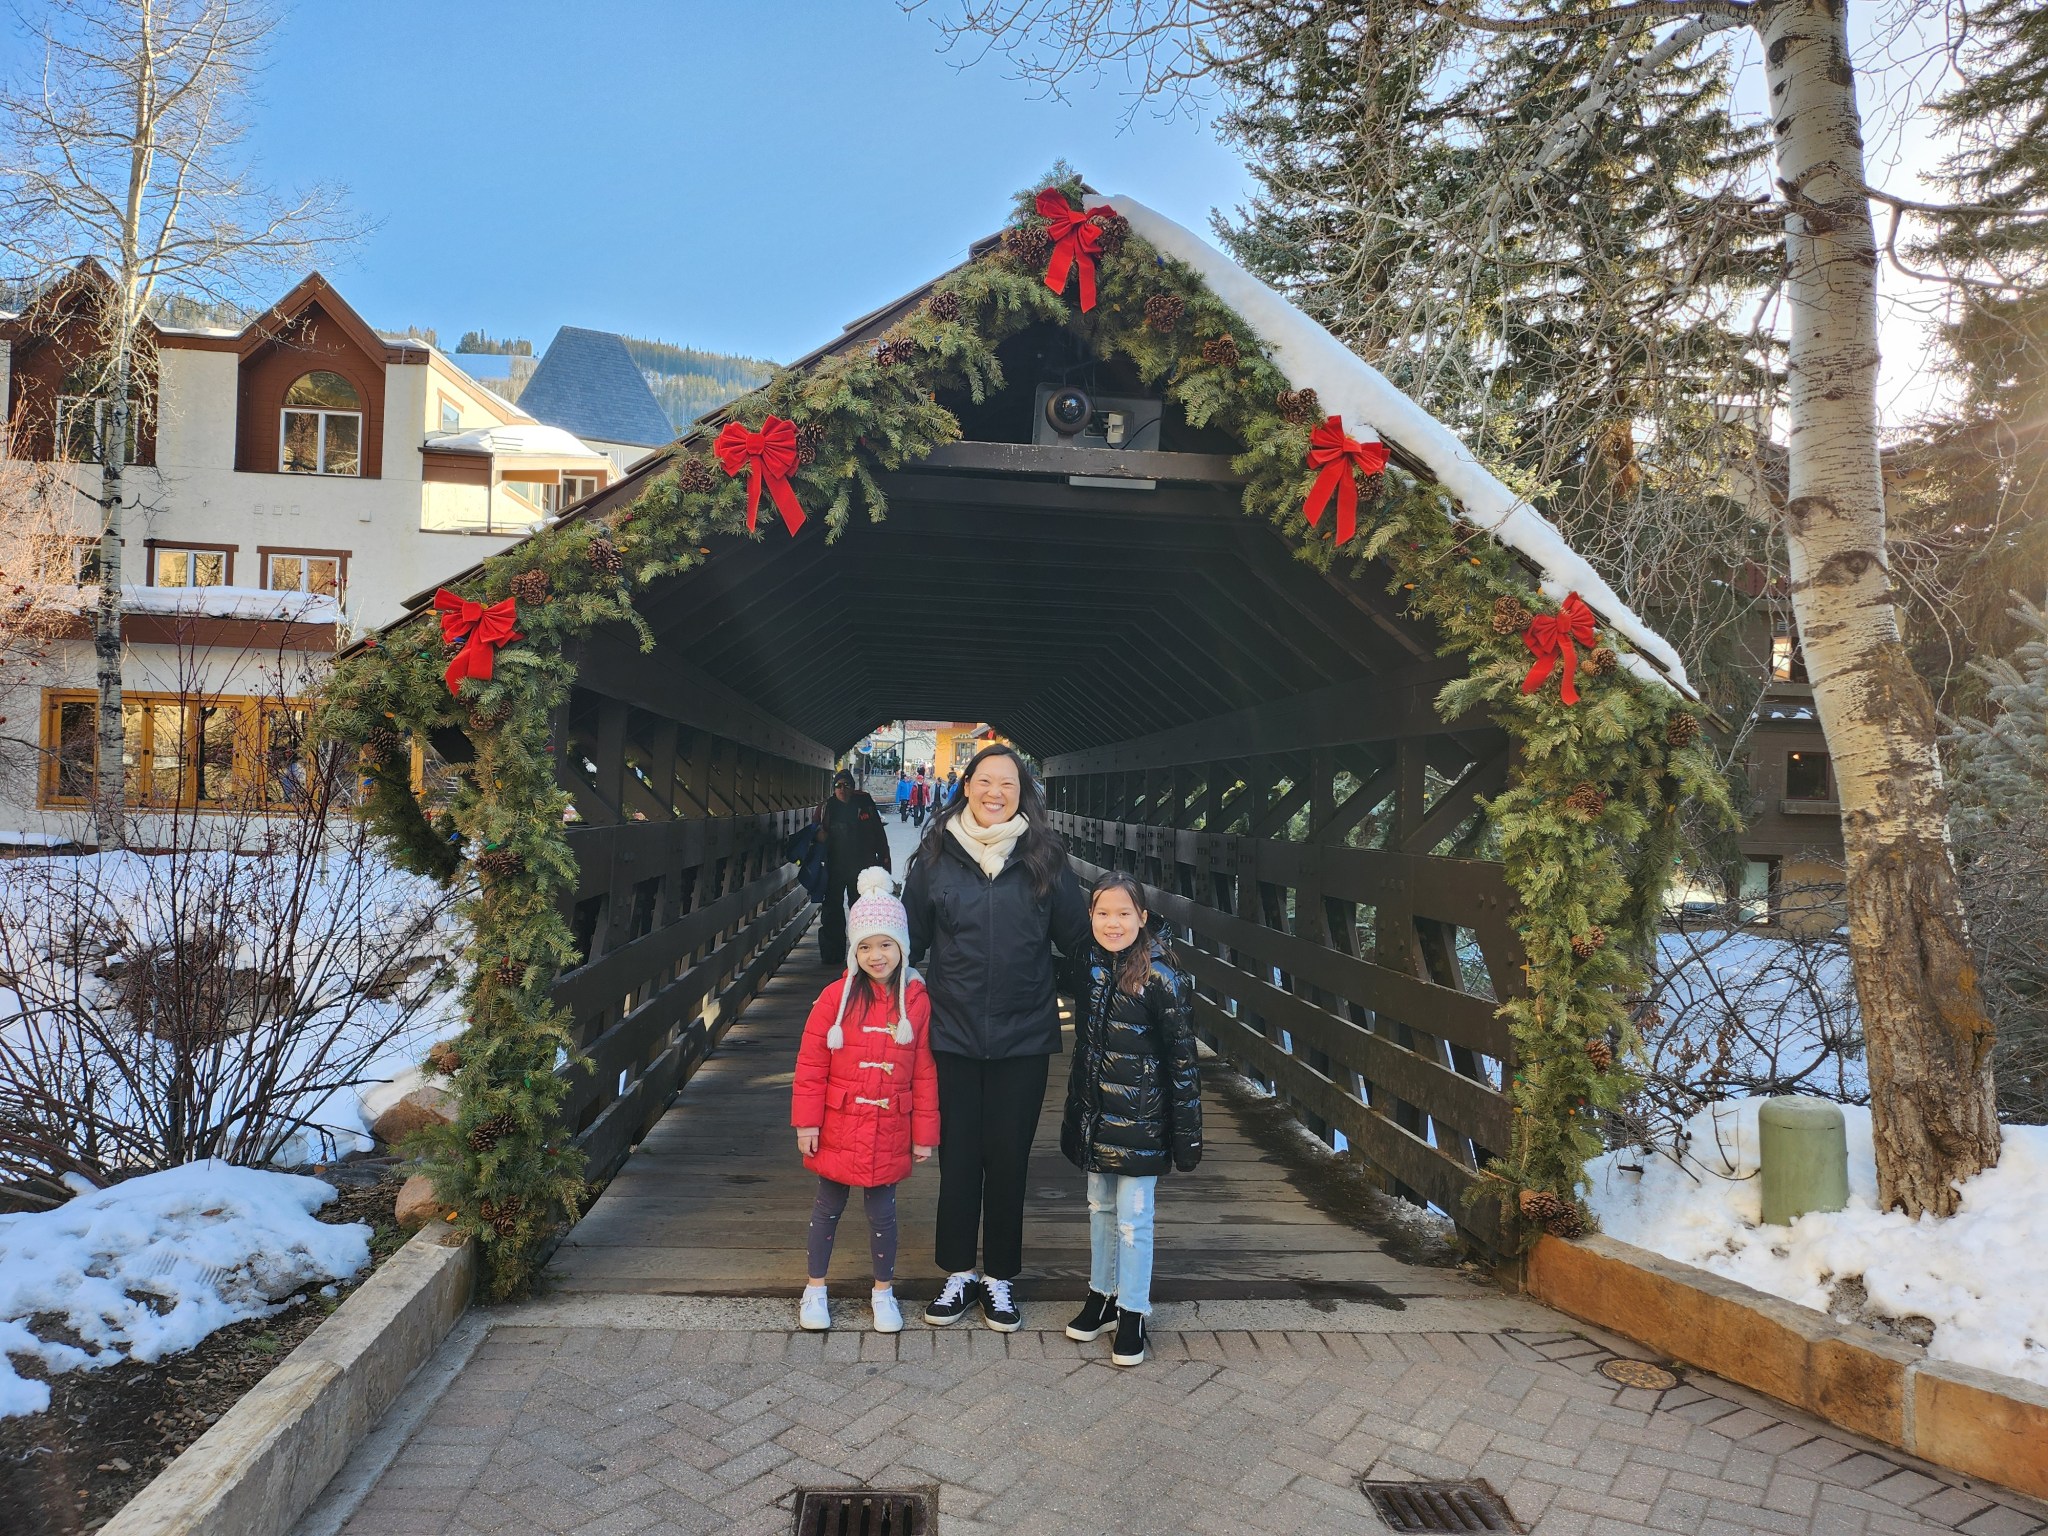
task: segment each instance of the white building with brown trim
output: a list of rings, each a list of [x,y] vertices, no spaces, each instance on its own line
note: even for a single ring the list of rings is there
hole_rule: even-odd
[[[126,621],[130,800],[200,809],[258,789],[266,755],[262,700],[305,685],[345,630],[374,628],[406,611],[404,599],[466,568],[617,477],[612,459],[476,383],[432,345],[375,332],[324,278],[314,273],[241,329],[150,326],[139,343],[123,558],[131,611]],[[92,318],[103,274],[89,263],[17,314],[0,315],[0,393],[7,430],[1,453],[26,460],[72,460],[82,599],[88,596],[100,481],[98,437],[108,421]],[[92,653],[82,617],[76,636],[54,645],[33,676],[0,680],[0,834],[74,835],[92,783]],[[251,721],[248,742],[227,742],[228,719]]]

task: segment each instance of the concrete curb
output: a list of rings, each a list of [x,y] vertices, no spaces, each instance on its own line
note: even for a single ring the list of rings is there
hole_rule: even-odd
[[[392,1403],[416,1368],[429,1357],[469,1305],[477,1264],[473,1242],[448,1243],[444,1231],[429,1226],[407,1243],[303,1342],[103,1528],[103,1536],[285,1536]]]
[[[1709,1272],[1600,1236],[1570,1242],[1545,1235],[1524,1260],[1525,1293],[1558,1310],[1929,1462],[2039,1497],[2048,1497],[2048,1390],[2028,1382],[1927,1357],[1920,1347],[1789,1303]]]

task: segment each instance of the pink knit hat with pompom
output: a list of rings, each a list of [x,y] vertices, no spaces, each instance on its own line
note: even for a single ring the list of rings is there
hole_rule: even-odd
[[[862,939],[875,936],[889,936],[898,946],[901,956],[898,969],[898,1020],[894,1031],[897,1044],[909,1045],[914,1035],[907,1014],[906,992],[910,944],[907,914],[901,900],[894,895],[894,882],[888,871],[876,866],[861,872],[857,881],[858,899],[851,904],[847,918],[847,972],[840,999],[838,1015],[827,1036],[828,1047],[837,1050],[845,1044],[842,1022],[858,968],[857,949]]]

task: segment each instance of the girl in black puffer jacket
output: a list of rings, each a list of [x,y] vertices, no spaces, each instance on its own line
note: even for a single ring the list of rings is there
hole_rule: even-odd
[[[1112,1358],[1117,1365],[1138,1365],[1145,1357],[1145,1325],[1149,1314],[1157,1178],[1172,1168],[1187,1172],[1199,1163],[1202,1141],[1197,1055],[1192,1026],[1192,983],[1177,967],[1145,908],[1142,887],[1128,875],[1113,872],[1100,878],[1090,895],[1089,912],[1094,940],[1076,1013],[1076,1034],[1061,1137],[1063,1155],[1087,1172],[1091,1231],[1091,1283],[1087,1303],[1065,1331],[1073,1339],[1091,1341],[1115,1326]]]

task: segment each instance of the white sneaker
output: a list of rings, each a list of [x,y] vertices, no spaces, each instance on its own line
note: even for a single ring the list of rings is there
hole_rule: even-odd
[[[800,1327],[807,1331],[828,1331],[831,1324],[827,1289],[822,1286],[807,1286],[802,1295],[799,1317]]]
[[[893,1289],[872,1291],[871,1296],[875,1331],[884,1334],[900,1333],[903,1329],[903,1318]]]

